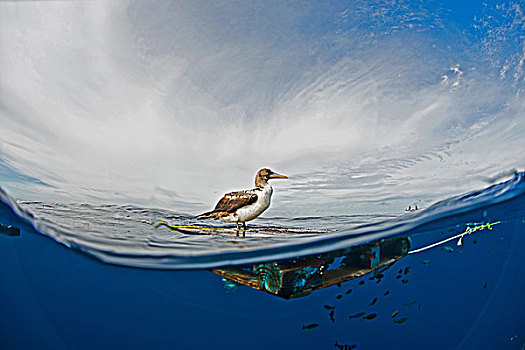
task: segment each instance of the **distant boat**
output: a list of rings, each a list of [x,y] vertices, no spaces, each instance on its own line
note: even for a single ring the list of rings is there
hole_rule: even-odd
[[[407,210],[406,208],[405,211],[406,212],[411,212],[418,211],[419,209],[417,205],[413,206],[415,207],[408,206]]]

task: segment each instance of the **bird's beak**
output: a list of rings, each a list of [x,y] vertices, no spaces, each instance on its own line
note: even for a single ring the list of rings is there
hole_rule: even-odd
[[[287,176],[276,173],[272,173],[269,177],[270,178],[275,178],[288,179],[288,177]]]

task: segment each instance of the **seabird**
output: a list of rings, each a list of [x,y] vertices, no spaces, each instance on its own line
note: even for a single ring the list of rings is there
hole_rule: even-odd
[[[224,195],[217,204],[214,210],[198,215],[197,219],[204,219],[208,218],[219,219],[223,222],[228,223],[236,223],[237,230],[239,230],[239,223],[243,223],[243,229],[246,230],[246,222],[254,219],[264,212],[270,205],[273,189],[267,180],[279,178],[282,179],[287,179],[287,176],[276,173],[269,169],[264,168],[259,170],[255,177],[255,188],[253,189],[231,192]]]

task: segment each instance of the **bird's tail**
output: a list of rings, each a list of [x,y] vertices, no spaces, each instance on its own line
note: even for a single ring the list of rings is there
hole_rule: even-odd
[[[215,211],[214,213],[213,209],[212,211],[207,212],[197,215],[196,218],[200,220],[204,219],[213,218],[215,219],[218,218]]]
[[[230,213],[226,211],[221,211],[211,210],[213,211],[206,212],[196,216],[197,219],[210,219],[208,218],[215,219],[219,219],[225,216],[228,216]]]

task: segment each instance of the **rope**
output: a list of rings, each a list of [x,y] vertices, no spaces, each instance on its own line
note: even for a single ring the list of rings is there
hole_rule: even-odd
[[[156,229],[161,226],[165,226],[169,228],[174,230],[179,229],[185,229],[183,228],[190,229],[209,230],[217,230],[221,228],[217,227],[205,227],[189,225],[171,225],[165,222],[160,222],[154,225],[155,230]]]
[[[492,230],[492,226],[501,223],[501,221],[496,221],[498,222],[477,225],[472,228],[468,225],[463,233],[454,236],[435,243],[429,245],[424,247],[409,251],[408,254],[412,254],[420,252],[434,247],[450,241],[459,238],[457,244],[458,246],[462,245],[462,239],[465,235],[469,235],[474,232],[486,229]]]

